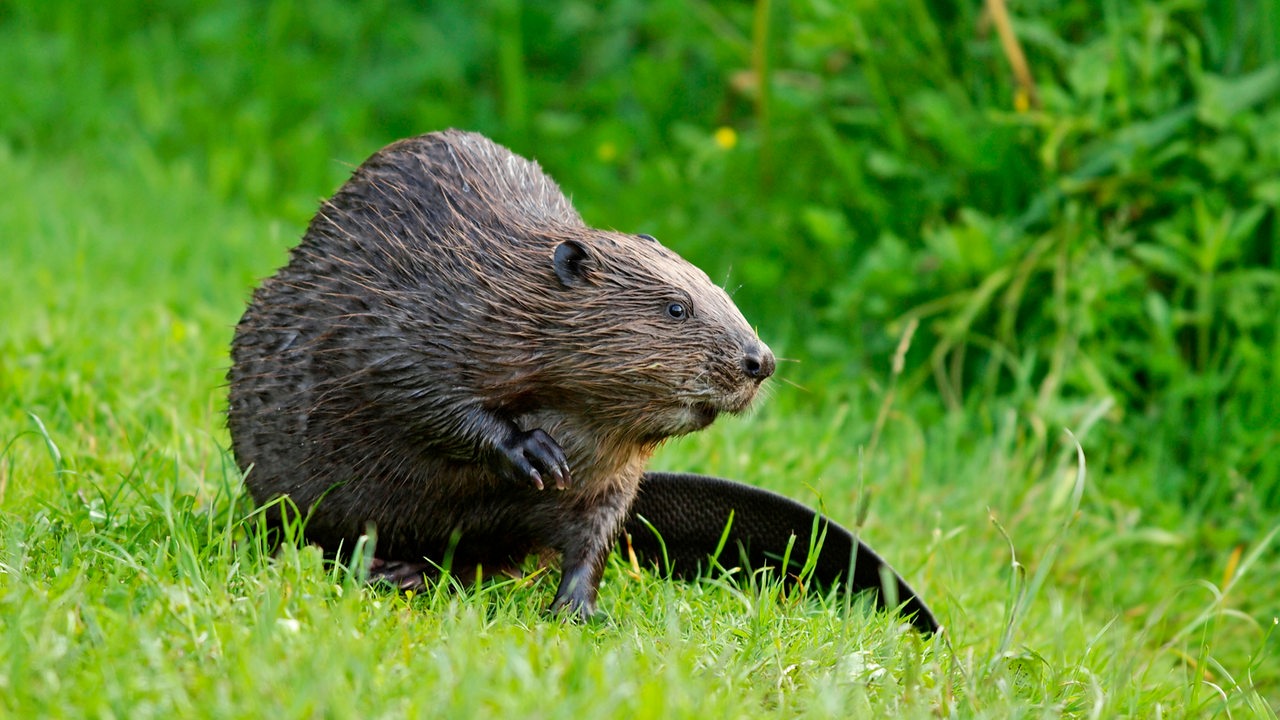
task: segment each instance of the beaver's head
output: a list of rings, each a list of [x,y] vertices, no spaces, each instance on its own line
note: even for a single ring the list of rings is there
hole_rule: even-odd
[[[575,232],[550,247],[546,279],[550,286],[546,336],[551,342],[547,351],[553,384],[571,389],[563,399],[615,420],[648,441],[701,430],[723,412],[737,413],[747,409],[764,380],[774,372],[776,360],[723,289],[711,282],[706,274],[649,236],[589,230]]]

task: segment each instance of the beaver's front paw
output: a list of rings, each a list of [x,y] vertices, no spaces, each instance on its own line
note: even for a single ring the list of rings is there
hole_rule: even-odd
[[[540,490],[544,488],[543,476],[550,477],[557,489],[566,489],[571,481],[568,463],[564,451],[552,437],[540,428],[527,431],[514,430],[496,449],[492,462],[495,471],[500,475],[518,482],[527,482]]]

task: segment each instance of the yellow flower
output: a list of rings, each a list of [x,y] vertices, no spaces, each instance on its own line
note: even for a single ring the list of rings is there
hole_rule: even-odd
[[[718,127],[714,134],[714,141],[721,149],[728,150],[734,148],[737,143],[737,133],[733,128],[725,126]]]
[[[617,158],[617,147],[612,141],[605,141],[598,146],[597,151],[597,156],[600,161],[607,163],[611,162]]]
[[[1030,104],[1028,95],[1024,89],[1019,88],[1015,91],[1014,100],[1014,109],[1020,114],[1025,113],[1030,109]]]

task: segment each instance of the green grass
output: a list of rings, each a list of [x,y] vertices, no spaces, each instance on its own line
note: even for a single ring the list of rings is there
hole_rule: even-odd
[[[299,230],[235,207],[204,205],[200,187],[75,161],[34,162],[3,152],[0,192],[16,200],[0,212],[11,281],[3,286],[5,308],[0,517],[0,706],[11,716],[399,717],[407,714],[565,716],[589,710],[647,717],[832,715],[1145,717],[1264,714],[1278,681],[1268,613],[1274,614],[1275,539],[1257,546],[1263,557],[1239,565],[1228,592],[1222,592],[1227,555],[1189,565],[1194,528],[1153,528],[1138,510],[1097,495],[1089,484],[1074,515],[1075,452],[1056,430],[1047,444],[1013,414],[923,428],[895,409],[872,458],[864,455],[879,398],[872,391],[833,402],[783,384],[756,414],[666,447],[656,465],[719,473],[787,492],[853,525],[865,491],[871,509],[861,532],[914,582],[948,625],[947,639],[926,640],[835,598],[796,598],[767,583],[755,592],[713,580],[688,585],[632,572],[619,560],[609,569],[600,601],[612,618],[601,626],[565,626],[541,614],[554,590],[554,578],[403,597],[368,589],[308,548],[271,556],[253,541],[220,415],[227,339],[252,275],[268,272]],[[1028,574],[1015,573],[1004,529]]]
[[[351,16],[340,6],[162,4],[153,16],[16,2],[0,7],[0,67],[0,141],[0,693],[0,717],[394,717],[415,716],[858,717],[1274,717],[1280,698],[1276,429],[1275,143],[1275,38],[1231,13],[1276,13],[1276,4],[1108,3],[1101,20],[1049,0],[1025,6],[1024,40],[1049,110],[1037,117],[1011,115],[1002,58],[968,26],[979,19],[912,1],[908,24],[863,2],[850,14],[821,3],[767,3],[722,15],[713,4],[617,2],[599,13],[575,2],[556,18],[501,2],[418,15],[391,1]],[[861,530],[931,603],[948,632],[930,641],[840,598],[799,597],[763,578],[748,590],[717,579],[681,584],[612,563],[600,597],[609,622],[578,627],[545,618],[556,576],[403,596],[372,590],[307,547],[268,554],[257,544],[223,424],[228,340],[252,285],[280,264],[321,196],[372,150],[397,136],[453,124],[479,128],[545,161],[594,223],[654,232],[716,274],[732,266],[736,297],[787,362],[757,412],[663,447],[654,466],[721,474],[793,496]],[[724,78],[753,66],[775,79],[766,97],[722,93]],[[892,354],[911,319],[919,320],[902,374],[892,373]],[[734,149],[710,140],[720,125],[738,128]],[[1081,474],[1069,428],[1079,440],[1089,467]],[[1098,66],[1120,47],[1126,64]]]

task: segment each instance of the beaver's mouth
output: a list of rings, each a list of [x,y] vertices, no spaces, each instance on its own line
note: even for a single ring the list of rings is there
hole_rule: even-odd
[[[722,409],[709,402],[699,402],[691,405],[690,409],[692,418],[697,429],[702,429],[712,424],[717,418]]]
[[[751,404],[756,394],[754,386],[742,391],[730,393],[718,393],[704,392],[695,397],[686,397],[679,407],[678,413],[671,418],[672,424],[668,426],[670,435],[681,435],[698,431],[710,426],[722,413],[737,414],[744,412]]]
[[[700,430],[710,425],[723,413],[737,414],[743,412],[751,403],[751,396],[741,397],[734,396],[709,400],[704,400],[690,403],[687,407],[687,414],[692,430]]]

